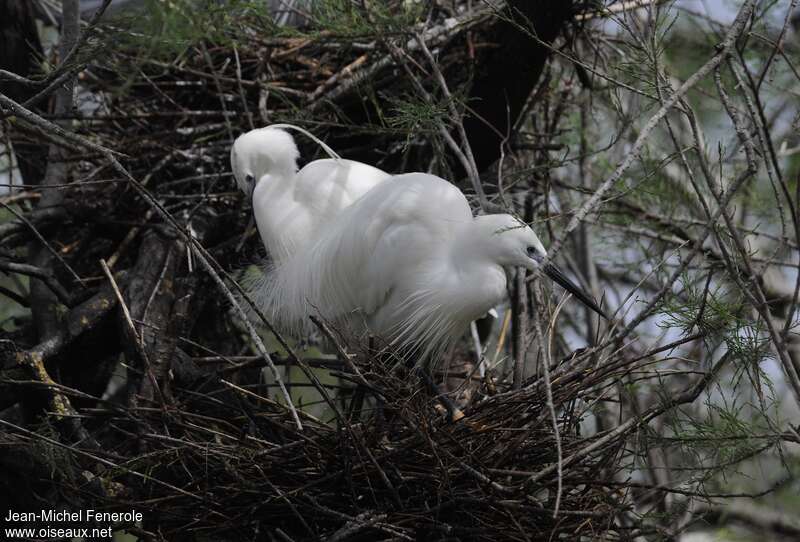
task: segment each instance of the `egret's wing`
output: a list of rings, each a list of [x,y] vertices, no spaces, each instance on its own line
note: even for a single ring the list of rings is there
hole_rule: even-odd
[[[269,272],[265,301],[271,314],[285,327],[303,327],[308,315],[318,313],[327,318],[339,319],[358,311],[368,316],[380,307],[392,290],[404,284],[426,258],[438,256],[448,249],[447,243],[453,230],[465,221],[473,219],[465,196],[453,185],[435,176],[418,173],[393,177],[379,184],[323,227],[320,238],[312,245],[301,249],[285,263]]]
[[[312,162],[295,174],[288,176],[279,172],[271,172],[261,178],[253,194],[254,211],[262,239],[274,260],[282,262],[302,247],[318,240],[322,230],[346,208],[376,185],[389,177],[387,173],[367,165],[347,160],[324,159]]]
[[[348,224],[348,231],[338,252],[346,263],[340,268],[343,273],[338,282],[344,285],[352,284],[353,288],[344,290],[351,296],[344,305],[370,315],[379,309],[393,290],[417,281],[426,261],[441,256],[447,249],[452,230],[459,224],[472,219],[470,208],[463,194],[455,186],[435,176],[424,174],[409,174],[400,176],[374,190],[357,202]]]
[[[322,227],[336,218],[342,211],[390,176],[389,174],[377,168],[362,163],[344,159],[337,160],[329,159],[321,159],[310,163],[298,172],[293,185],[295,202],[315,217],[318,227]]]

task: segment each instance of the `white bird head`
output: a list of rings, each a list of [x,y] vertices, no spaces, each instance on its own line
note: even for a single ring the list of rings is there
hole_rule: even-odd
[[[291,176],[297,171],[297,161],[299,152],[292,136],[281,129],[269,127],[252,130],[239,136],[235,141],[231,149],[231,163],[232,171],[238,187],[250,198],[257,183],[266,175],[271,175],[283,178]]]
[[[475,220],[480,230],[488,236],[488,241],[485,245],[489,257],[495,262],[505,267],[524,267],[531,270],[537,269],[540,261],[546,256],[546,251],[536,235],[526,224],[514,216],[506,214],[479,215]]]
[[[523,267],[532,271],[539,269],[547,276],[577,298],[588,307],[607,319],[609,318],[596,303],[592,297],[570,279],[557,267],[552,262],[546,261],[547,255],[546,250],[532,229],[516,217],[506,214],[476,216],[476,221],[480,226],[481,231],[488,233],[492,236],[491,241],[487,245],[489,252],[489,257],[504,267]]]

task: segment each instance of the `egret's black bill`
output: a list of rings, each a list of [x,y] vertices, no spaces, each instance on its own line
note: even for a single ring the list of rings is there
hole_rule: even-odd
[[[607,320],[611,320],[603,310],[599,307],[591,296],[574,283],[556,267],[551,262],[542,267],[542,271],[551,279],[573,295],[585,305],[600,315]]]

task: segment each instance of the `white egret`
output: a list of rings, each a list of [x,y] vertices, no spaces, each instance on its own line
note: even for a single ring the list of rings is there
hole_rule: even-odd
[[[362,163],[341,158],[326,145],[304,130],[290,125],[280,124],[249,131],[236,139],[231,150],[231,163],[233,174],[240,189],[251,198],[255,220],[263,242],[274,262],[282,262],[308,242],[316,240],[320,232],[344,209],[390,175],[377,168]],[[298,172],[297,163],[299,153],[293,137],[282,128],[294,129],[304,133],[321,145],[331,158],[312,161]]]
[[[307,333],[310,328],[308,315],[316,314],[352,330],[365,326],[403,352],[414,353],[424,360],[432,359],[462,334],[471,321],[482,316],[506,296],[506,268],[523,267],[533,270],[542,267],[542,271],[596,312],[605,316],[595,302],[551,263],[544,263],[546,252],[535,233],[512,215],[500,214],[474,217],[463,193],[449,182],[430,174],[412,173],[391,177],[379,184],[325,225],[317,239],[266,270],[263,280],[250,285],[250,293],[278,326],[292,333]]]

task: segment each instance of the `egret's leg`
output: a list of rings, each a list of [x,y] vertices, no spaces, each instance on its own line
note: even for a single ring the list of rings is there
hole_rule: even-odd
[[[441,393],[438,387],[435,383],[430,373],[425,369],[421,367],[416,367],[417,374],[418,374],[434,397],[442,404],[447,411],[451,421],[457,421],[464,417],[463,413],[446,393]]]
[[[375,394],[375,423],[378,435],[382,435],[388,431],[388,426],[385,408],[385,402],[383,396],[380,394]]]
[[[385,402],[384,397],[379,393],[374,394],[375,404],[374,417],[375,415],[375,424],[379,435],[388,429],[387,417],[385,410]],[[371,334],[369,337],[369,352],[375,352],[375,338]]]
[[[365,395],[365,389],[361,384],[357,384],[350,401],[348,417],[351,421],[356,420],[360,420],[363,408],[363,404]]]
[[[357,384],[352,396],[351,399],[348,412],[348,419],[353,420],[360,420],[363,408],[363,404],[365,395],[365,389],[361,384]],[[369,351],[372,352],[374,345],[372,335],[369,338]]]

